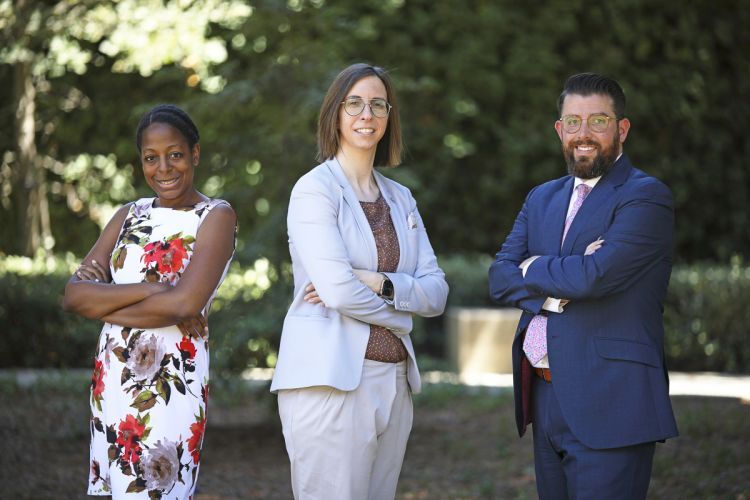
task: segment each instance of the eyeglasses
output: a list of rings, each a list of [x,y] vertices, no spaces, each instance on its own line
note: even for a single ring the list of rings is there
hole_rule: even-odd
[[[587,120],[586,120],[588,128],[593,131],[599,133],[605,132],[607,130],[610,120],[617,119],[602,113],[596,113],[588,116]],[[557,120],[561,122],[563,130],[567,133],[575,133],[579,131],[583,122],[583,118],[578,115],[566,115]]]
[[[351,116],[357,116],[363,112],[365,105],[369,105],[372,115],[379,118],[384,118],[388,116],[392,106],[385,99],[379,98],[372,99],[368,102],[358,97],[352,97],[340,102],[344,105],[344,109],[347,114]]]

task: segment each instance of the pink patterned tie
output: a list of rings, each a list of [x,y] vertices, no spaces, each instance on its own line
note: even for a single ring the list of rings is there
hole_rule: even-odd
[[[543,315],[536,315],[532,319],[527,328],[526,334],[523,345],[523,349],[532,365],[536,365],[547,353],[547,317]],[[587,196],[592,188],[585,184],[581,183],[576,187],[577,197],[565,222],[562,241],[564,241],[570,226],[572,222]]]

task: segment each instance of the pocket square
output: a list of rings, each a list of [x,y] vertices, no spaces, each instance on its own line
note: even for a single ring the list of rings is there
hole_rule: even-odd
[[[411,211],[408,215],[407,220],[407,224],[409,229],[416,229],[417,227],[417,218],[415,213]]]

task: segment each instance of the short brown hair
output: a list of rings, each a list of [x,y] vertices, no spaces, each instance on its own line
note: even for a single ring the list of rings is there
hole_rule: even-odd
[[[626,97],[623,90],[617,81],[609,77],[593,73],[580,73],[569,77],[566,81],[562,92],[558,99],[558,116],[561,114],[565,98],[569,95],[574,94],[583,96],[596,95],[602,95],[610,97],[612,101],[616,119],[621,121],[625,116]]]
[[[391,79],[383,68],[362,63],[356,63],[346,68],[337,75],[331,84],[326,94],[320,111],[318,123],[318,147],[317,160],[323,162],[335,156],[339,148],[339,112],[340,104],[354,85],[363,78],[376,75],[385,85],[387,101],[392,105],[388,119],[386,130],[384,135],[377,145],[374,162],[374,166],[395,167],[401,163],[403,145],[402,140],[398,105]]]

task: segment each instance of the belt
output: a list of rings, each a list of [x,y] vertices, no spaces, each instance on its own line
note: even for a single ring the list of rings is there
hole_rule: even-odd
[[[545,382],[550,383],[551,383],[552,379],[551,373],[549,369],[545,368],[533,367],[535,372],[538,377],[542,378]]]

